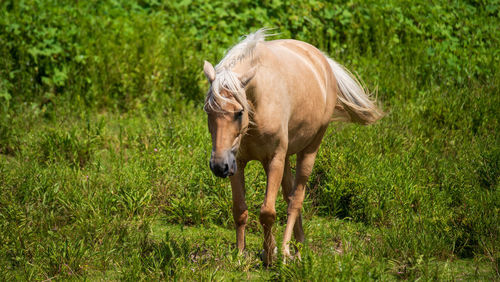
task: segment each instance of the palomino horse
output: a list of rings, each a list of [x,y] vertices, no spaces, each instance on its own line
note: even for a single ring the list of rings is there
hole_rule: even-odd
[[[370,124],[382,117],[382,112],[378,109],[352,74],[310,44],[294,40],[281,40],[265,41],[266,31],[262,29],[246,37],[231,49],[215,68],[210,63],[205,61],[204,72],[211,86],[207,94],[204,110],[208,113],[208,125],[212,140],[212,152],[210,162],[210,168],[216,176],[225,178],[230,175],[233,203],[233,215],[236,227],[237,248],[242,252],[245,247],[245,228],[248,216],[247,206],[245,202],[244,171],[247,161],[258,160],[263,164],[267,177],[267,187],[259,218],[264,232],[263,259],[266,266],[272,262],[275,245],[272,228],[276,218],[275,203],[280,184],[283,189],[283,197],[288,204],[287,221],[282,244],[282,251],[284,258],[291,257],[289,246],[292,230],[298,243],[304,241],[301,213],[306,184],[311,173],[317,152],[324,134],[330,121],[335,120],[349,121],[364,124]],[[296,176],[293,180],[289,162],[289,155],[297,154]]]

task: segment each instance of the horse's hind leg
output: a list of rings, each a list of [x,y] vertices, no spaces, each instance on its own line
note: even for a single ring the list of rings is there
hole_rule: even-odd
[[[283,197],[287,204],[291,203],[290,202],[290,194],[292,190],[293,186],[293,176],[291,170],[289,159],[288,155],[285,160],[284,172],[282,181]],[[297,242],[302,243],[304,242],[304,234],[302,226],[302,220],[301,213],[300,210],[294,225],[293,230],[294,235]]]
[[[295,231],[295,236],[299,242],[303,242],[304,238],[304,234],[302,228],[301,210],[305,194],[306,185],[309,177],[312,171],[317,153],[326,128],[325,126],[318,133],[313,142],[302,151],[297,154],[297,163],[295,181],[289,196],[288,208],[287,212],[288,214],[287,223],[283,239],[282,250],[284,257],[291,257],[289,247],[289,243],[292,231]]]
[[[236,174],[230,177],[231,182],[233,205],[233,216],[235,224],[236,230],[236,236],[237,246],[240,253],[244,250],[245,246],[245,229],[247,221],[248,215],[248,211],[247,206],[245,202],[245,189],[244,174],[244,170],[246,163],[242,162],[238,162],[238,168]]]

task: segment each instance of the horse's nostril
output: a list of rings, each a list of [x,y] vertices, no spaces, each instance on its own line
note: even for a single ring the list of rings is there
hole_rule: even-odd
[[[229,170],[229,165],[226,163],[224,166],[224,174],[227,174]]]

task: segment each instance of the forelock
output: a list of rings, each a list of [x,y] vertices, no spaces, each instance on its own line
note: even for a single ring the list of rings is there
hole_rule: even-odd
[[[257,43],[264,41],[269,34],[267,34],[268,29],[261,29],[253,33],[248,35],[240,42],[228,51],[226,55],[215,68],[216,71],[215,80],[212,82],[205,101],[204,110],[209,111],[224,112],[222,105],[225,103],[234,103],[234,101],[220,94],[223,89],[224,90],[228,91],[243,108],[244,110],[251,111],[246,97],[245,90],[237,74],[231,70],[235,65],[244,59],[252,55]]]
[[[235,104],[234,100],[242,106],[245,111],[249,109],[248,103],[246,99],[245,90],[239,79],[237,74],[229,70],[224,70],[217,73],[215,79],[212,83],[207,95],[204,108],[205,111],[225,112],[226,110],[223,109],[223,105],[227,103]],[[223,91],[229,93],[235,100],[229,98],[223,95]]]

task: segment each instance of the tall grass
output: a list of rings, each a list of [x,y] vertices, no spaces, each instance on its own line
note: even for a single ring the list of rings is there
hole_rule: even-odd
[[[409,1],[281,1],[86,1],[26,0],[0,3],[0,245],[0,277],[6,279],[99,278],[130,279],[329,279],[495,279],[499,278],[499,178],[500,156],[499,119],[500,98],[498,1],[434,1],[433,5]],[[258,164],[251,163],[247,174],[247,200],[250,214],[247,255],[239,256],[235,251],[229,182],[214,178],[207,167],[211,146],[202,105],[207,86],[200,69],[205,58],[215,63],[240,36],[262,27],[276,27],[277,38],[296,38],[314,44],[357,73],[375,93],[387,115],[378,124],[368,127],[333,123],[325,137],[310,182],[304,210],[307,240],[302,248],[303,260],[263,269],[258,259],[261,243],[260,225],[257,220],[266,177]],[[285,201],[279,201],[277,234],[281,234],[286,215]]]

